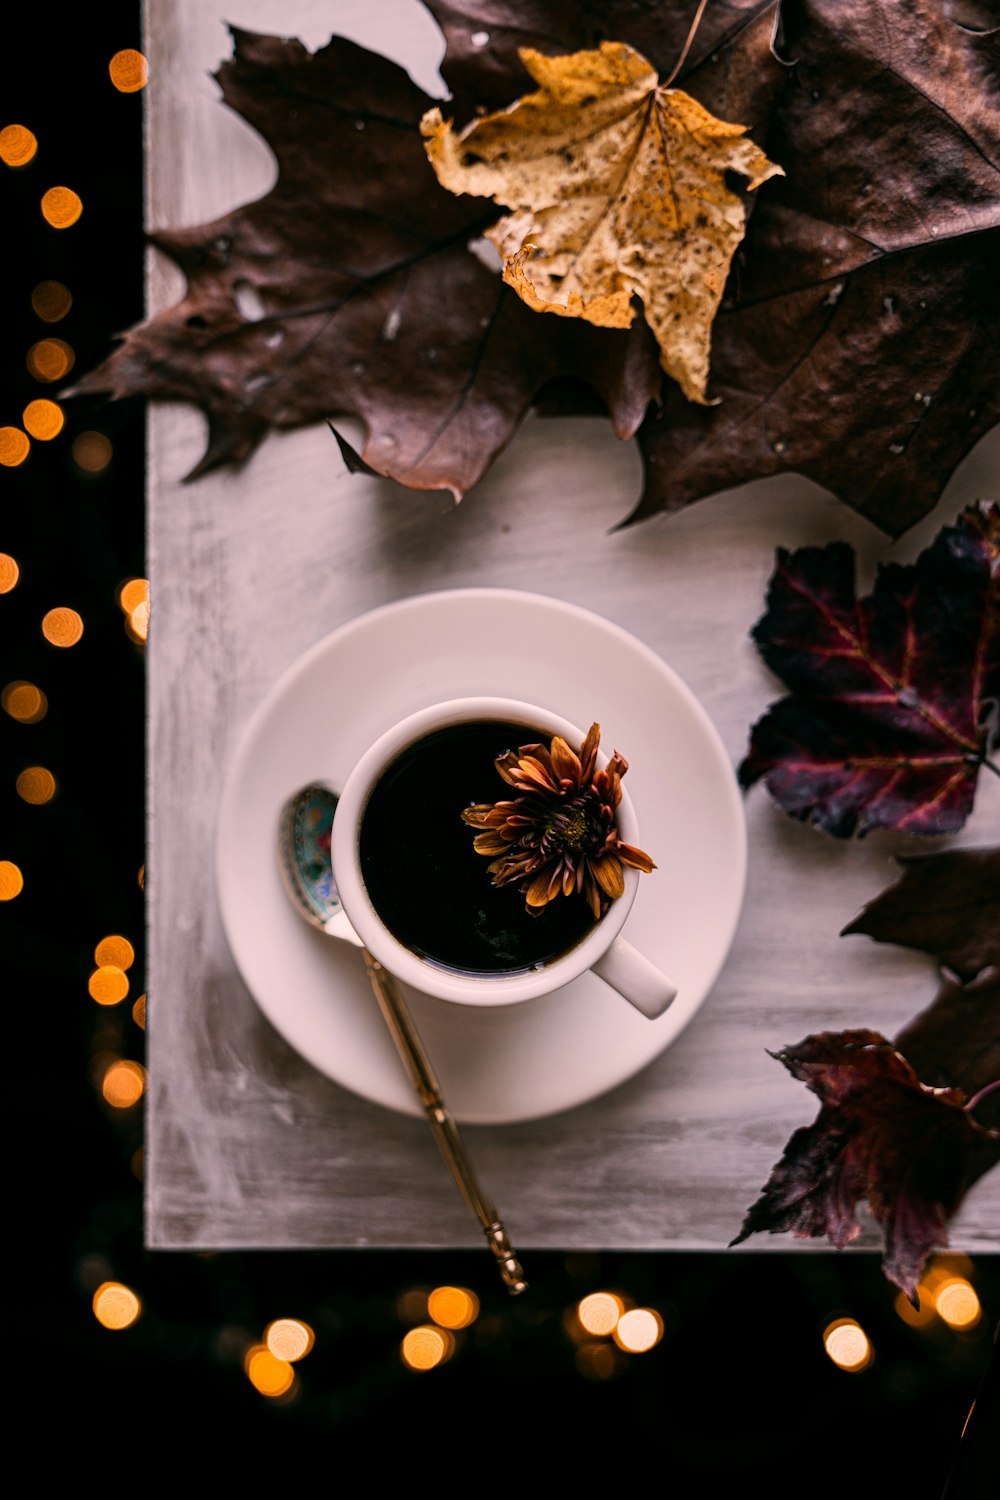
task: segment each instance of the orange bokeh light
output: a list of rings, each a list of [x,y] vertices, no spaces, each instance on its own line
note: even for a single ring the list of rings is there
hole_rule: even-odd
[[[36,285],[31,296],[32,307],[37,316],[46,322],[52,323],[57,322],[67,315],[72,305],[72,296],[67,287],[56,280],[44,280]]]
[[[127,976],[118,966],[105,964],[98,967],[92,972],[88,981],[88,991],[95,1002],[103,1006],[116,1005],[125,999],[129,991],[129,982]]]
[[[103,1077],[101,1090],[106,1102],[114,1108],[125,1109],[135,1105],[142,1096],[145,1086],[145,1072],[140,1064],[127,1060],[117,1060],[108,1067]]]
[[[479,1301],[476,1295],[464,1288],[446,1285],[433,1289],[428,1298],[428,1313],[435,1323],[445,1328],[455,1330],[465,1328],[475,1321],[479,1311]]]
[[[281,1396],[288,1392],[295,1379],[295,1372],[287,1361],[277,1358],[265,1345],[256,1345],[248,1351],[244,1363],[246,1375],[259,1393],[272,1398]]]
[[[106,468],[112,457],[112,444],[104,434],[94,431],[87,431],[79,434],[72,444],[72,456],[77,465],[87,473],[99,473]]]
[[[67,607],[57,607],[47,612],[42,621],[42,631],[45,639],[55,646],[65,648],[73,646],[81,639],[83,632],[83,620],[76,611]]]
[[[0,860],[0,901],[7,901],[13,899],[20,894],[24,883],[22,873],[18,866],[10,860]]]
[[[449,1359],[454,1349],[454,1338],[448,1331],[435,1326],[423,1325],[407,1331],[401,1343],[401,1359],[411,1369],[422,1372],[433,1368]]]
[[[109,75],[114,86],[119,92],[132,93],[141,90],[148,82],[148,67],[146,59],[141,52],[134,49],[124,49],[115,53],[109,63]]]
[[[112,965],[124,971],[130,968],[135,958],[134,947],[128,939],[118,934],[112,934],[102,939],[97,945],[94,952],[94,962],[99,965]]]
[[[13,557],[7,554],[0,553],[0,594],[10,592],[17,584],[20,574],[19,565]]]
[[[71,346],[63,339],[47,338],[36,342],[29,350],[26,359],[27,366],[33,377],[42,382],[53,383],[63,378],[72,368],[75,361],[75,355]]]
[[[40,805],[50,801],[56,791],[56,781],[51,772],[43,766],[30,766],[21,771],[16,780],[16,790],[21,799],[29,804]]]
[[[32,160],[37,150],[37,138],[28,128],[20,124],[11,124],[0,130],[0,159],[10,167],[19,167],[25,165]]]
[[[137,1295],[128,1287],[120,1283],[107,1281],[99,1286],[93,1297],[92,1304],[94,1315],[104,1327],[114,1331],[121,1330],[130,1326],[135,1322],[141,1311],[141,1302]]]
[[[47,700],[43,692],[32,683],[22,680],[16,680],[7,684],[0,695],[0,703],[10,717],[21,723],[33,724],[41,721],[47,711]]]
[[[34,438],[41,441],[49,441],[55,438],[63,428],[64,422],[63,412],[56,403],[45,399],[35,399],[23,411],[22,419],[26,430]]]
[[[15,467],[22,463],[30,451],[30,443],[28,437],[18,428],[11,426],[1,426],[0,431],[0,465],[8,467]]]
[[[77,222],[83,211],[83,201],[74,190],[63,185],[57,185],[47,190],[41,200],[42,215],[53,228],[62,229],[70,227]]]
[[[118,602],[123,611],[130,613],[136,609],[141,603],[148,601],[149,595],[149,584],[146,578],[135,577],[127,580],[120,588],[118,594]]]

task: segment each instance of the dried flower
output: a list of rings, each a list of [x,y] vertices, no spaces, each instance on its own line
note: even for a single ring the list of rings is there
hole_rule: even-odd
[[[476,852],[494,859],[488,868],[497,887],[518,881],[529,913],[538,916],[555,896],[577,893],[587,901],[596,921],[624,891],[623,865],[649,872],[656,867],[648,855],[620,840],[614,818],[621,798],[621,781],[629,764],[616,750],[605,769],[595,770],[601,725],[593,723],[578,755],[561,736],[554,736],[549,747],[539,743],[525,745],[496,759],[498,774],[521,795],[511,800],[471,805],[461,815],[468,824],[482,830],[473,841]]]

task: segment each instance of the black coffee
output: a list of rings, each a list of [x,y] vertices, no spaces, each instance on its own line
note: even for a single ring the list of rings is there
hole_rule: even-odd
[[[537,916],[529,915],[516,884],[495,889],[488,867],[492,860],[473,851],[476,830],[462,821],[461,812],[472,803],[492,802],[517,795],[496,772],[494,760],[512,748],[550,738],[531,726],[492,721],[473,721],[435,731],[405,750],[386,770],[372,791],[362,816],[359,840],[361,872],[370,898],[383,922],[406,948],[442,967],[468,974],[524,972],[546,964],[573,946],[593,928],[593,917],[583,897],[557,897]]]

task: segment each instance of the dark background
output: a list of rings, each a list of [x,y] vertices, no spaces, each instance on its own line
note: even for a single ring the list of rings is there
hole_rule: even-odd
[[[442,1471],[465,1487],[497,1479],[496,1453],[517,1456],[528,1438],[565,1480],[604,1458],[628,1484],[640,1464],[667,1486],[802,1487],[813,1495],[899,1493],[952,1500],[991,1495],[999,1459],[985,1408],[996,1399],[996,1359],[989,1360],[1000,1310],[998,1258],[952,1259],[977,1288],[985,1313],[975,1332],[957,1335],[936,1318],[918,1328],[905,1322],[875,1254],[785,1253],[523,1255],[531,1291],[514,1302],[504,1295],[487,1252],[151,1253],[142,1248],[142,1108],[111,1110],[99,1088],[110,1055],[144,1061],[144,1034],[130,1008],[144,987],[144,647],[128,635],[116,590],[144,572],[144,411],[141,403],[67,399],[63,433],[0,474],[0,551],[18,560],[20,581],[0,599],[0,685],[23,678],[44,689],[49,712],[32,726],[0,713],[0,857],[20,866],[25,889],[0,907],[6,1030],[9,1291],[8,1352],[16,1350],[18,1396],[28,1417],[59,1412],[59,1431],[113,1432],[116,1453],[134,1445],[151,1459],[203,1440],[248,1472],[264,1456],[342,1457],[356,1447],[417,1480]],[[17,170],[0,165],[3,324],[0,426],[19,426],[28,400],[59,393],[28,373],[26,351],[46,334],[71,343],[79,375],[95,366],[119,332],[142,316],[142,94],[119,94],[108,81],[108,59],[122,47],[142,47],[138,6],[116,2],[5,21],[1,125],[25,123],[40,141],[34,161]],[[661,1312],[666,1335],[649,1354],[615,1357],[605,1378],[589,1376],[567,1322],[580,1296],[607,1287]],[[420,1304],[404,1294],[447,1282],[474,1289],[482,1310],[446,1365],[419,1375],[403,1366],[399,1345]],[[290,1401],[263,1398],[243,1374],[243,1355],[273,1317],[303,1317],[317,1334]],[[127,1001],[100,1008],[87,995],[97,941],[124,933],[137,950]],[[857,1317],[873,1341],[877,1358],[862,1374],[844,1374],[824,1354],[821,1333],[834,1316]],[[125,1331],[106,1331],[90,1310],[94,1288],[107,1278],[126,1282],[142,1299],[143,1315]],[[40,216],[40,194],[56,182],[74,187],[85,204],[78,224],[56,232]],[[50,277],[70,287],[74,307],[59,325],[44,325],[31,310],[31,288]],[[56,649],[40,633],[42,615],[59,604],[78,610],[86,625],[79,645]],[[114,447],[108,468],[89,475],[73,460],[73,438],[86,429],[105,433]],[[25,765],[47,766],[58,789],[45,805],[28,805],[14,788]],[[960,1435],[987,1369],[989,1376],[964,1442]]]

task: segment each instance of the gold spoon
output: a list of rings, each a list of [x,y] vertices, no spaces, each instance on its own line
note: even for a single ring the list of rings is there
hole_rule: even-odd
[[[395,979],[363,945],[340,903],[330,859],[329,835],[338,798],[330,787],[313,782],[290,797],[281,811],[278,834],[279,864],[286,887],[296,909],[311,925],[330,936],[350,942],[360,949],[380,1009],[432,1128],[438,1146],[468,1207],[479,1221],[508,1290],[513,1296],[526,1290],[521,1267],[493,1203],[480,1186],[453,1119],[444,1102],[438,1080]]]

